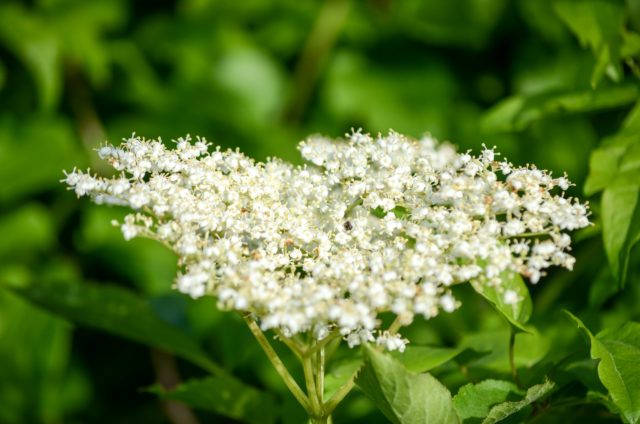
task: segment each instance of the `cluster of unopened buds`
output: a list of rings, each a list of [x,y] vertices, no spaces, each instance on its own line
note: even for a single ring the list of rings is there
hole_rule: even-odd
[[[171,150],[159,141],[131,137],[118,147],[106,145],[97,152],[119,172],[112,178],[102,178],[76,170],[66,174],[65,182],[80,196],[90,195],[96,203],[123,205],[135,210],[119,224],[125,238],[146,237],[158,240],[177,253],[182,270],[175,280],[175,288],[192,296],[216,295],[220,308],[238,310],[255,318],[263,330],[275,329],[286,338],[305,332],[318,341],[330,337],[343,337],[351,347],[371,340],[389,350],[403,350],[407,341],[394,331],[382,331],[380,313],[392,312],[400,326],[409,325],[417,315],[429,319],[441,311],[452,312],[461,305],[451,292],[451,286],[471,280],[497,288],[505,304],[517,304],[522,298],[516,290],[501,289],[502,275],[517,272],[535,284],[552,264],[571,269],[575,260],[569,253],[571,240],[565,232],[589,226],[587,206],[563,195],[571,184],[565,176],[555,178],[548,172],[531,166],[517,167],[499,158],[494,149],[484,148],[478,156],[458,152],[449,144],[437,144],[430,136],[414,141],[394,132],[375,138],[356,130],[342,142],[314,136],[298,145],[307,165],[295,166],[274,158],[260,164],[236,151],[213,150],[204,139],[179,138]]]

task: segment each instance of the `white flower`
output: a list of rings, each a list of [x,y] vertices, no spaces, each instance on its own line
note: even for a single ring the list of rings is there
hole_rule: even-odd
[[[571,184],[566,177],[554,179],[546,171],[495,161],[497,153],[485,147],[479,156],[456,154],[452,145],[436,143],[430,136],[416,142],[394,132],[375,138],[357,131],[341,143],[317,136],[300,143],[299,150],[308,164],[300,168],[276,159],[259,164],[237,151],[211,150],[204,139],[179,138],[171,150],[160,141],[131,137],[120,146],[102,146],[97,153],[120,172],[108,180],[73,169],[63,180],[80,196],[90,195],[96,202],[124,205],[136,210],[120,226],[125,239],[141,236],[159,239],[177,253],[182,270],[176,280],[176,289],[195,297],[209,294],[217,297],[219,307],[253,313],[263,329],[279,328],[287,337],[304,332],[320,340],[336,329],[351,346],[374,340],[389,350],[404,349],[405,339],[380,331],[379,313],[388,312],[398,315],[400,325],[409,325],[417,314],[430,319],[441,311],[452,312],[460,306],[448,287],[471,279],[499,287],[500,277],[510,270],[523,274],[536,284],[548,267],[555,265],[571,268],[574,262],[566,232],[589,225],[587,206],[562,194]],[[503,301],[515,305],[523,299],[513,290],[504,290]]]
[[[503,295],[503,301],[504,303],[509,305],[513,305],[517,304],[520,300],[520,299],[516,291],[512,290],[506,290]]]

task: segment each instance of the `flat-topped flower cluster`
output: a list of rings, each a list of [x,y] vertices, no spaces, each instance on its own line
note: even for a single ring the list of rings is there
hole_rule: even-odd
[[[575,260],[569,253],[570,239],[566,232],[589,225],[587,206],[563,195],[570,185],[565,175],[555,179],[550,173],[531,166],[517,168],[486,147],[479,156],[456,152],[450,144],[438,144],[428,136],[416,142],[394,132],[374,138],[357,130],[339,142],[315,136],[299,144],[299,149],[308,166],[294,166],[274,158],[260,164],[236,151],[211,150],[205,139],[178,139],[171,150],[160,141],[132,137],[118,147],[106,145],[97,152],[121,173],[113,178],[104,178],[74,170],[64,180],[79,196],[90,195],[95,202],[124,205],[136,210],[119,225],[126,240],[138,236],[155,238],[176,252],[183,270],[176,280],[176,289],[194,297],[216,295],[220,307],[253,314],[264,330],[275,328],[288,337],[308,331],[319,340],[339,332],[351,345],[374,340],[391,350],[404,349],[405,339],[380,330],[379,313],[389,311],[398,316],[400,324],[409,325],[417,314],[429,319],[443,310],[449,313],[459,306],[449,287],[472,279],[499,288],[505,272],[518,272],[536,284],[548,266],[556,265],[571,269]],[[502,289],[505,303],[519,303],[519,293]]]

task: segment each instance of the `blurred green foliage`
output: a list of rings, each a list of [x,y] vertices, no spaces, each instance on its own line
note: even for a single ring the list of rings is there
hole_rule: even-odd
[[[92,150],[106,139],[114,142],[133,133],[170,140],[191,132],[226,147],[237,147],[260,160],[272,155],[299,163],[295,145],[308,134],[319,133],[337,137],[356,126],[373,133],[392,129],[418,137],[426,132],[477,152],[482,142],[494,146],[516,164],[534,163],[559,173],[566,171],[576,184],[569,194],[591,199],[594,226],[577,234],[575,271],[554,270],[531,290],[533,312],[524,332],[516,333],[514,363],[525,391],[515,388],[509,361],[510,326],[471,286],[458,289],[465,308],[427,322],[416,322],[404,332],[414,342],[403,361],[410,379],[433,384],[411,372],[429,371],[454,394],[465,387],[453,401],[464,408],[464,422],[480,422],[476,411],[531,415],[536,422],[599,423],[638,419],[638,402],[617,403],[616,392],[639,393],[637,377],[611,381],[590,357],[589,345],[561,308],[570,309],[594,331],[609,329],[597,340],[608,341],[621,332],[630,348],[621,359],[637,358],[638,336],[617,328],[629,320],[640,321],[640,257],[633,247],[640,239],[640,2],[636,0],[390,0],[264,1],[182,0],[150,2],[115,0],[4,0],[0,10],[0,423],[144,423],[177,422],[159,397],[189,402],[201,422],[303,422],[304,413],[289,394],[238,316],[217,312],[214,299],[191,300],[170,290],[177,270],[173,253],[144,239],[125,242],[109,222],[124,212],[79,201],[60,184],[61,170],[89,166],[106,173]],[[335,413],[335,422],[386,422],[369,399],[356,390]],[[328,370],[327,381],[345,379],[356,366],[359,352],[340,348]],[[548,375],[555,383],[551,397],[531,408],[534,393]],[[190,381],[172,393],[164,391],[178,382],[166,372]],[[487,402],[481,405],[465,404],[472,391]],[[388,393],[362,387],[376,399],[388,399]],[[291,354],[276,344],[286,363]],[[496,381],[469,386],[488,377]],[[371,364],[391,360],[370,357]]]

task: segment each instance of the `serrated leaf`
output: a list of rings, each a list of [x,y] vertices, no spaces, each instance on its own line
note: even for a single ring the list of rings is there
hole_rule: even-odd
[[[500,274],[501,284],[498,286],[491,286],[476,280],[472,280],[471,284],[475,291],[481,295],[491,303],[512,325],[518,329],[526,332],[528,331],[524,326],[531,316],[532,308],[532,303],[529,291],[521,276],[515,272],[509,271],[504,271]],[[514,304],[505,302],[504,293],[507,290],[515,291],[520,299],[520,301]]]
[[[89,284],[83,283],[50,281],[52,282],[30,282],[26,285],[10,287],[13,291],[34,304],[79,324],[92,327],[141,343],[171,352],[198,365],[214,374],[223,374],[222,369],[210,359],[191,336],[160,318],[149,303],[126,289],[114,286]]]
[[[460,388],[453,400],[454,405],[459,417],[463,422],[468,419],[473,418],[485,418],[489,413],[490,409],[493,405],[507,401],[510,396],[517,395],[521,396],[525,393],[517,387],[514,383],[508,381],[488,379],[476,384],[468,384]]]
[[[640,323],[634,322],[627,322],[619,328],[603,330],[595,337],[579,318],[569,312],[565,311],[587,335],[591,343],[590,353],[592,358],[600,360],[597,369],[600,380],[607,389],[612,400],[620,410],[620,414],[631,424],[640,423],[640,373],[638,373],[638,364],[640,364]]]
[[[226,376],[218,376],[192,380],[182,383],[172,390],[166,390],[158,385],[154,385],[147,390],[166,400],[178,401],[192,407],[208,411],[244,422],[252,424],[267,424],[275,422],[275,402],[271,396],[232,377]]]
[[[453,405],[449,390],[430,374],[415,374],[406,369],[397,361],[389,355],[378,352],[365,344],[363,348],[365,364],[356,381],[359,387],[374,401],[376,405],[391,422],[398,424],[452,424],[460,422]]]
[[[497,423],[507,418],[519,413],[529,407],[532,403],[541,399],[550,393],[555,387],[555,383],[547,379],[544,383],[533,386],[528,389],[525,396],[522,400],[515,402],[503,402],[492,407],[488,414],[482,422],[482,424],[492,424]]]

